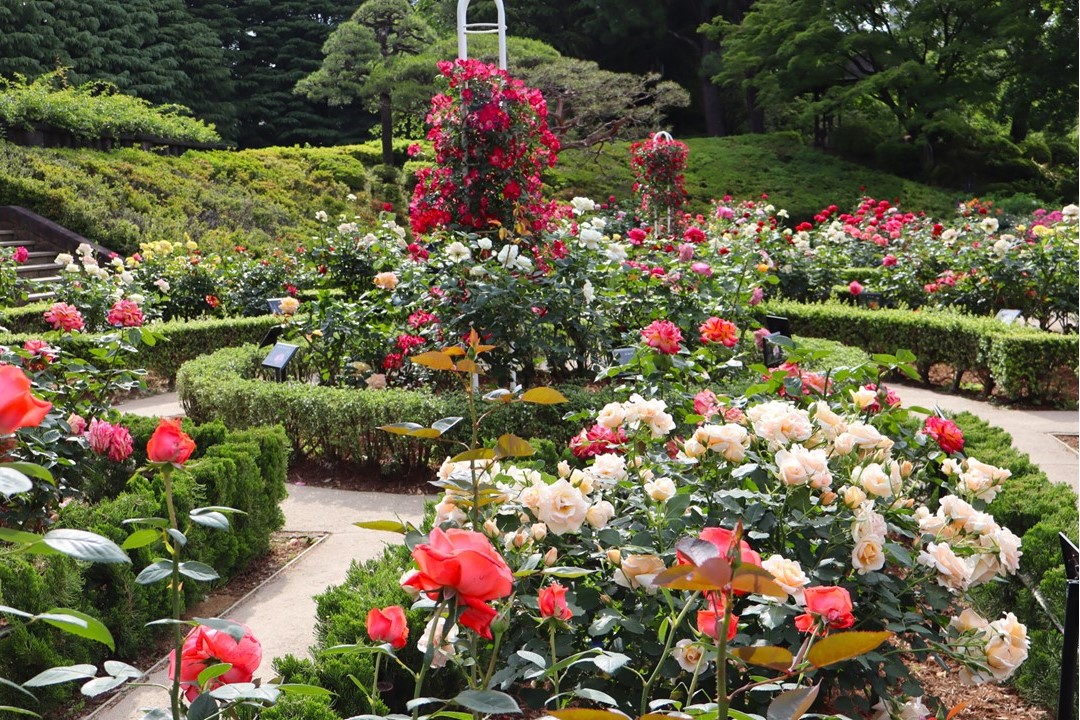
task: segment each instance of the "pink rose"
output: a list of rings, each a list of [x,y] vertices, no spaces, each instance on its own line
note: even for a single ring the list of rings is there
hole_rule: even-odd
[[[857,296],[861,294],[864,290],[864,286],[856,280],[852,280],[848,287],[849,291],[852,296]]]
[[[683,340],[680,329],[669,320],[657,320],[641,330],[641,336],[647,345],[656,349],[665,354],[676,354],[680,349],[679,343]]]
[[[248,628],[244,627],[244,634],[239,642],[227,632],[199,625],[188,634],[183,644],[180,663],[180,683],[189,702],[194,700],[201,692],[196,678],[209,666],[222,663],[232,664],[232,669],[208,683],[208,689],[213,689],[226,684],[250,682],[262,659],[261,645]],[[175,650],[169,656],[169,679],[176,677]]]

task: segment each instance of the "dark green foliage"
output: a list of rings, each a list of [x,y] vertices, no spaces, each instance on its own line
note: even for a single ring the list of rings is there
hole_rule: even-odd
[[[339,715],[330,709],[330,700],[323,697],[297,696],[283,695],[281,699],[273,706],[260,712],[259,717],[263,720],[339,720]]]
[[[868,310],[837,303],[807,304],[788,301],[771,301],[760,307],[761,313],[788,317],[796,334],[825,337],[875,353],[890,353],[902,348],[910,350],[917,356],[917,367],[925,379],[931,365],[944,362],[957,370],[968,370],[978,373],[987,385],[987,392],[995,386],[1008,399],[1030,398],[1044,400],[1057,398],[1062,389],[1055,383],[1058,372],[1077,371],[1077,335],[1064,335],[1004,325],[991,318],[980,318],[945,312],[897,310]]]
[[[1001,492],[988,509],[997,521],[1022,538],[1020,576],[982,586],[973,593],[978,610],[989,619],[1011,611],[1028,627],[1031,644],[1027,660],[1012,681],[1026,698],[1050,707],[1056,704],[1061,662],[1062,635],[1059,629],[1064,620],[1065,576],[1057,533],[1064,532],[1076,543],[1080,524],[1076,494],[1068,486],[1052,484],[1027,456],[1014,450],[1010,435],[966,412],[955,417],[965,436],[965,454],[1012,471]],[[1038,602],[1033,591],[1038,591],[1043,603]]]
[[[279,427],[265,427],[229,434],[220,423],[197,426],[186,420],[183,427],[197,441],[196,461],[174,476],[174,494],[178,515],[183,519],[192,508],[211,504],[229,506],[247,513],[231,515],[232,530],[223,532],[194,525],[186,531],[188,542],[185,559],[208,563],[226,580],[268,550],[270,534],[284,524],[278,503],[284,498],[288,443]],[[135,574],[160,556],[160,545],[129,550],[131,565],[77,563],[63,556],[34,559],[0,558],[0,603],[37,613],[53,607],[70,607],[95,616],[108,626],[117,645],[114,657],[132,660],[165,630],[146,627],[145,622],[171,614],[169,599],[163,584],[136,585]],[[121,522],[129,517],[167,517],[160,477],[154,473],[107,489],[119,494],[101,498],[95,503],[71,502],[61,510],[58,526],[90,530],[121,544],[134,527]],[[0,640],[0,676],[21,681],[50,666],[102,661],[108,649],[42,625],[17,626],[14,632]],[[130,428],[135,446],[141,452],[157,420],[125,416],[121,423]],[[185,605],[201,599],[209,586],[191,582],[184,584]],[[69,698],[74,686],[64,684],[41,695],[48,704]],[[0,687],[0,704],[10,699]]]

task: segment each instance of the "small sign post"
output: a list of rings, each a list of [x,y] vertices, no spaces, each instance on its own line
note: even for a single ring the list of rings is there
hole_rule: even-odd
[[[1007,325],[1013,325],[1021,316],[1023,311],[1016,309],[1002,309],[996,314],[995,319]]]
[[[284,372],[287,365],[292,360],[300,346],[277,342],[273,347],[270,352],[262,362],[261,366],[274,369],[277,381],[284,382]]]
[[[786,354],[782,346],[774,341],[781,337],[790,339],[791,335],[790,322],[788,318],[779,316],[766,316],[766,328],[771,332],[762,339],[762,348],[765,366],[771,369],[783,364],[786,358]]]
[[[883,293],[865,291],[856,296],[857,303],[859,306],[874,310],[879,309],[883,307]]]

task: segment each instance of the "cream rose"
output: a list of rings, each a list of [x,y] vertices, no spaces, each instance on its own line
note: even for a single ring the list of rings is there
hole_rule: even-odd
[[[661,477],[649,481],[644,484],[644,489],[651,499],[657,502],[665,502],[676,494],[677,491],[674,483],[669,477]]]
[[[689,639],[682,639],[676,643],[676,645],[672,652],[672,656],[684,671],[692,673],[702,671],[707,665],[706,654],[702,646]]]
[[[596,485],[602,487],[610,487],[627,477],[626,462],[622,456],[612,453],[606,453],[595,457],[593,465],[586,469],[586,473],[592,477]]]
[[[399,284],[399,277],[393,272],[384,272],[374,275],[373,282],[379,289],[386,290],[392,290]]]
[[[849,391],[852,398],[853,403],[857,409],[864,410],[876,400],[877,392],[866,387],[862,387],[857,390],[853,390]]]
[[[643,587],[651,594],[656,593],[656,588],[651,584],[654,577],[666,568],[662,559],[656,555],[648,554],[633,554],[622,557],[620,568],[614,572],[613,580],[620,586],[634,589]]]
[[[866,494],[858,485],[848,485],[841,490],[841,494],[844,504],[853,509],[859,507],[867,498]]]
[[[818,401],[815,405],[814,418],[815,422],[821,430],[826,439],[832,441],[840,434],[846,431],[847,426],[845,422],[839,415],[835,413],[825,401]]]
[[[929,543],[920,553],[918,557],[918,563],[934,569],[937,573],[937,579],[938,583],[954,592],[965,590],[971,583],[970,570],[966,563],[954,553],[951,547],[945,543]]]
[[[852,481],[857,482],[864,488],[869,495],[885,498],[891,496],[893,491],[890,477],[878,463],[870,463],[863,467],[855,469],[852,474]]]
[[[599,412],[597,418],[597,423],[610,429],[617,429],[623,424],[626,414],[622,404],[620,403],[608,403]]]
[[[798,600],[802,593],[802,588],[809,584],[809,579],[805,574],[798,562],[784,558],[778,554],[774,554],[765,559],[761,566],[771,574],[779,586]]]
[[[1014,614],[1010,612],[1000,619],[989,624],[988,630],[990,638],[986,646],[987,667],[997,681],[1002,681],[1011,676],[1023,661],[1027,658],[1029,645],[1026,626],[1019,622]]]
[[[859,540],[852,551],[852,565],[861,576],[869,572],[883,569],[885,562],[882,538],[875,536],[867,536]]]
[[[613,505],[609,502],[605,500],[601,500],[590,506],[586,513],[586,521],[592,527],[596,529],[603,529],[610,521],[614,517],[615,511]]]
[[[536,513],[539,520],[547,525],[549,531],[557,535],[579,532],[582,525],[585,521],[589,505],[580,490],[563,478],[550,485],[541,486]]]
[[[730,462],[741,462],[745,456],[745,451],[751,442],[748,431],[740,425],[731,423],[720,425],[710,424],[701,426],[695,431],[694,439],[712,451],[721,454]]]

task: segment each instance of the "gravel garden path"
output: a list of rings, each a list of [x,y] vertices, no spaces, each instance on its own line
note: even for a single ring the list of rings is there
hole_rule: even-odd
[[[263,662],[256,677],[272,678],[271,659],[289,653],[304,654],[315,639],[315,603],[312,597],[332,584],[342,583],[351,562],[376,557],[385,543],[395,541],[398,535],[360,529],[353,525],[356,521],[395,518],[420,522],[423,510],[423,496],[353,491],[295,485],[289,485],[289,497],[282,503],[286,531],[327,535],[223,614],[250,627],[263,644]],[[984,402],[899,384],[895,388],[905,404],[954,412],[968,411],[1012,434],[1016,448],[1028,454],[1052,481],[1080,486],[1080,464],[1077,453],[1054,435],[1077,435],[1079,414],[1075,411],[1015,410],[996,407]],[[140,720],[140,708],[165,705],[168,701],[163,689],[146,687],[129,689],[86,716],[83,720]],[[182,413],[175,393],[145,398],[121,406],[122,411],[151,416],[174,416]],[[158,662],[148,682],[167,684],[165,662]]]

